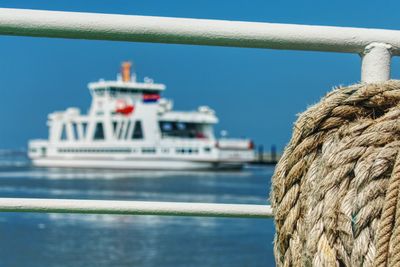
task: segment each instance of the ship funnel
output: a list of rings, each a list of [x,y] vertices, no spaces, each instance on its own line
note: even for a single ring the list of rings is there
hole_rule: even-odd
[[[124,62],[123,62],[121,66],[121,73],[123,82],[129,82],[131,79],[131,67],[132,63],[128,61]]]

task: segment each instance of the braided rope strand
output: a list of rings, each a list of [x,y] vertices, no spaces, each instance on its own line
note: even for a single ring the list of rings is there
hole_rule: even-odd
[[[400,81],[392,81],[376,84],[360,84],[336,89],[329,93],[318,103],[300,115],[294,126],[292,137],[277,166],[272,181],[271,203],[275,214],[276,233],[274,247],[277,266],[378,266],[396,266],[400,264],[400,208],[399,198],[400,184],[400,166],[398,162],[400,147]]]

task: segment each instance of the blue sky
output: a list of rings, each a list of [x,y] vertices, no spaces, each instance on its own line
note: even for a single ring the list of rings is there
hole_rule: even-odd
[[[334,86],[351,84],[360,80],[360,58],[356,55],[333,53],[214,47],[137,43],[0,36],[0,79],[2,96],[0,100],[0,148],[25,148],[29,138],[47,138],[46,118],[48,113],[75,105],[85,111],[89,106],[90,98],[86,84],[100,78],[113,79],[119,69],[120,61],[131,60],[135,62],[139,77],[148,76],[168,85],[164,97],[173,99],[177,110],[193,109],[200,105],[208,105],[215,109],[220,119],[217,132],[225,128],[232,137],[250,137],[257,143],[268,147],[275,143],[280,151],[290,138],[291,129],[298,113],[317,101]],[[267,22],[400,29],[398,12],[400,5],[397,1],[387,1],[383,4],[377,1],[215,1],[208,0],[196,1],[150,1],[107,1],[103,0],[89,1],[62,0],[54,1],[18,1],[1,1],[0,7],[144,15],[237,20]],[[394,58],[392,72],[393,78],[399,78],[400,61]]]

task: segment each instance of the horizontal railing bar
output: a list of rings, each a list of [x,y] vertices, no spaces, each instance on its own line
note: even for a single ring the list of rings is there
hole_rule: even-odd
[[[153,215],[176,216],[191,216],[214,217],[258,218],[272,218],[272,208],[268,205],[232,204],[187,203],[183,202],[160,202],[138,201],[119,201],[97,200],[56,199],[17,198],[0,198],[0,212],[26,212],[49,213],[70,213],[93,214],[137,215]]]
[[[393,47],[392,52],[395,56],[400,54],[400,31],[392,30],[302,25],[246,22],[214,20],[122,15],[90,13],[64,12],[17,9],[1,9],[0,10],[0,34],[6,35],[68,38],[165,43],[224,46],[298,50],[307,50],[358,53],[362,53],[367,45],[374,42],[389,44]]]

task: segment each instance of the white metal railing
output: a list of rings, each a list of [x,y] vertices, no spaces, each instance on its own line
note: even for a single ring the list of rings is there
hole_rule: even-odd
[[[64,12],[14,9],[0,9],[0,33],[10,35],[88,39],[168,43],[208,45],[242,47],[322,51],[357,53],[363,53],[366,46],[375,42],[386,43],[393,46],[393,54],[400,55],[400,31],[390,30],[354,28],[342,27],[316,26],[287,24],[261,23],[214,20],[140,16],[90,13]]]
[[[390,76],[391,57],[400,55],[400,31],[392,30],[282,24],[174,18],[102,14],[12,9],[0,9],[0,35],[8,35],[65,38],[166,43],[206,45],[297,50],[322,51],[333,52],[354,53],[362,56],[362,62],[361,81],[366,82],[376,82],[388,80]],[[273,216],[269,205],[246,205],[186,203],[120,201],[74,200],[32,199],[4,198],[0,200],[0,212],[65,212],[113,214],[131,214],[199,216],[236,217],[248,217],[267,218]]]
[[[0,198],[0,212],[29,212],[52,213],[77,213],[100,214],[137,215],[155,215],[178,216],[226,217],[261,218],[268,218],[272,217],[272,211],[269,205],[221,204],[170,202],[131,201],[84,200],[56,199],[10,198]]]
[[[8,35],[86,39],[169,43],[242,47],[321,51],[355,53],[362,55],[362,81],[371,82],[387,80],[390,75],[390,63],[391,55],[400,55],[400,31],[392,30],[300,25],[211,20],[121,15],[31,10],[11,9],[0,9],[0,34]]]

